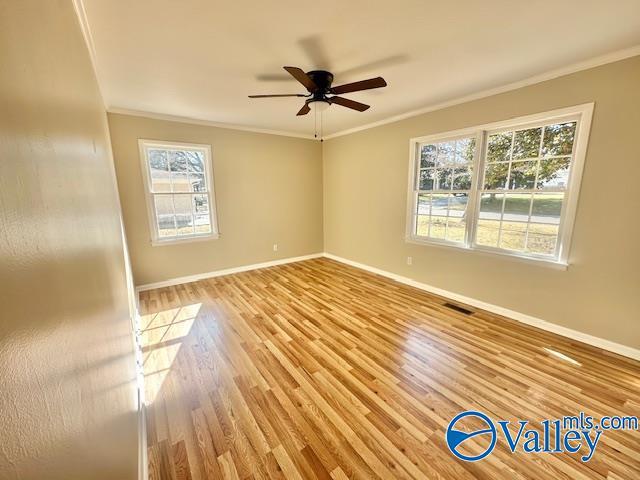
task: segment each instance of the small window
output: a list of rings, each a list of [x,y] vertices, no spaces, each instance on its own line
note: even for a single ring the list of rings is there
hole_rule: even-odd
[[[210,146],[143,140],[139,141],[146,190],[152,243],[156,245],[186,240],[217,238],[213,189]]]
[[[412,140],[412,174],[409,206],[408,239],[428,243],[436,243],[566,264],[593,105],[586,105],[450,133]]]

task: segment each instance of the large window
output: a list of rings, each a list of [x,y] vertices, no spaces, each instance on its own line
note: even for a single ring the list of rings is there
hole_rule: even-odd
[[[217,237],[211,163],[211,148],[207,145],[198,145],[140,140],[139,144],[147,197],[152,244],[161,244],[187,240]]]
[[[408,239],[413,241],[442,244],[555,262],[566,263],[593,104],[443,134],[411,140],[412,155],[409,203]]]

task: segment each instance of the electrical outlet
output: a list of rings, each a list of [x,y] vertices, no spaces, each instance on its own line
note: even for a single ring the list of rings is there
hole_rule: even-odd
[[[412,265],[412,257],[408,256],[406,261],[407,265],[410,265],[408,266]]]
[[[278,244],[273,244],[273,251],[276,252],[278,251]]]

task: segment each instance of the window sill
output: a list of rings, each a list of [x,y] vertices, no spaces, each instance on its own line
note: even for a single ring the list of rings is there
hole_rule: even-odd
[[[220,236],[217,232],[212,234],[200,235],[195,236],[181,237],[176,237],[167,239],[157,240],[152,240],[151,243],[152,246],[162,246],[179,244],[188,243],[199,242],[218,239]]]
[[[409,243],[426,246],[430,246],[472,253],[477,253],[505,259],[558,270],[565,271],[570,267],[568,263],[551,259],[539,258],[520,255],[516,253],[510,253],[506,251],[496,251],[479,247],[469,247],[445,241],[441,242],[408,236],[404,240]]]

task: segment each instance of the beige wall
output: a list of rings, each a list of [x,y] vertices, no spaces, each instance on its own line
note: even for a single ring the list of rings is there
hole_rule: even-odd
[[[322,252],[323,241],[322,224],[322,164],[320,143],[311,140],[264,134],[118,114],[108,115],[123,213],[136,285],[141,285],[179,277],[274,260]],[[151,245],[138,144],[138,138],[206,144],[211,145],[218,221],[220,237],[212,240],[157,246]],[[273,252],[273,245],[277,243],[279,251]]]
[[[593,335],[636,348],[640,348],[640,196],[640,56],[630,59],[494,96],[436,111],[324,142],[324,215],[325,251],[470,297],[504,307]],[[409,244],[404,241],[410,138],[472,126],[588,102],[596,102],[571,250],[569,270],[561,271],[504,257],[448,248]],[[407,256],[413,256],[413,266],[406,265]]]
[[[106,117],[87,52],[71,1],[1,0],[0,9],[0,306],[0,479],[115,479],[124,480],[137,478],[137,429],[135,372],[117,192],[112,181],[113,168],[109,150]]]

